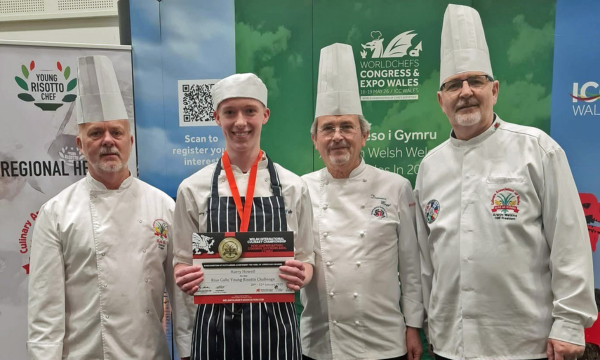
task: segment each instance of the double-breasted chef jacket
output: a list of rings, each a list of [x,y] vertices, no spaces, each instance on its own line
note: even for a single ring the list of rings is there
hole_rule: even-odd
[[[178,289],[174,283],[172,256],[172,221],[174,201],[163,192],[131,176],[125,179],[118,190],[109,190],[89,175],[72,185],[42,206],[34,231],[31,254],[31,270],[29,286],[29,323],[28,351],[31,359],[171,359],[163,327],[164,289],[168,291],[171,302],[174,325],[174,339],[180,357],[189,355],[194,306],[191,299]]]
[[[541,130],[505,122],[495,115],[495,121],[485,132],[465,142],[452,137],[428,153],[421,163],[416,182],[415,191],[424,232],[419,232],[423,258],[422,264],[424,299],[428,315],[429,338],[436,354],[451,359],[528,359],[546,358],[547,338],[584,345],[584,328],[592,325],[598,313],[594,298],[593,274],[590,241],[578,193],[563,149]]]
[[[381,359],[401,356],[406,354],[405,334],[406,326],[421,328],[424,314],[420,279],[419,250],[417,241],[415,219],[415,201],[410,182],[401,176],[368,165],[361,159],[360,165],[345,179],[334,179],[325,168],[302,177],[308,185],[315,215],[314,229],[315,245],[315,268],[312,282],[301,291],[301,298],[304,309],[301,318],[302,354],[315,359]]]

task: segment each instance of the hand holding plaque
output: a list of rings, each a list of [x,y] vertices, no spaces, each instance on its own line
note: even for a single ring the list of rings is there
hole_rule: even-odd
[[[200,233],[193,234],[193,265],[202,266],[204,273],[204,279],[195,295],[194,300],[196,304],[217,303],[287,302],[294,302],[294,289],[289,288],[286,283],[291,275],[280,274],[280,267],[285,266],[285,262],[294,259],[293,231],[279,232]],[[297,282],[301,274],[295,274],[302,271],[294,267],[290,272]]]

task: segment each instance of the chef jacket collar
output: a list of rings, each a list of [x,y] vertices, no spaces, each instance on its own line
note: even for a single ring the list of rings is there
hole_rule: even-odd
[[[268,160],[265,152],[263,151],[261,160],[259,161],[258,166],[258,170],[265,169],[267,168],[268,164]],[[235,164],[231,164],[232,170],[235,173],[243,174],[243,173],[240,168],[236,165]],[[224,174],[224,169],[222,169],[222,174]],[[245,174],[249,174],[249,170],[248,172]]]
[[[363,173],[366,168],[366,164],[363,158],[361,157],[359,165],[354,169],[351,172],[348,178],[350,179],[355,178],[359,176]],[[324,172],[326,180],[346,180],[344,179],[337,179],[332,176],[329,172],[327,168],[324,168]]]
[[[494,112],[494,119],[491,125],[481,134],[471,139],[467,140],[460,140],[456,138],[453,129],[450,135],[450,140],[453,145],[457,147],[469,147],[479,145],[496,132],[497,128],[501,125],[501,120]]]
[[[86,179],[92,190],[108,190],[105,185],[95,179],[91,176],[89,172],[88,172],[86,176]],[[118,190],[122,190],[126,189],[130,187],[133,181],[133,177],[130,172],[129,177],[124,180],[121,184]]]

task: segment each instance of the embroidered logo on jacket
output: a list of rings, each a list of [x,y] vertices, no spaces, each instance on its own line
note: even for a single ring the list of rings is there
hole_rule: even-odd
[[[387,212],[385,208],[381,206],[377,206],[371,211],[371,215],[372,215],[379,218],[386,218],[387,216]]]
[[[167,243],[167,236],[168,228],[167,224],[164,220],[160,219],[156,219],[153,223],[154,234],[157,238],[157,242],[159,249],[163,250],[165,247]]]
[[[440,202],[434,199],[429,201],[425,209],[425,213],[427,222],[430,224],[434,222],[437,218],[439,214],[440,208]]]
[[[515,220],[519,211],[518,207],[520,203],[520,195],[514,190],[510,188],[503,188],[496,191],[492,197],[491,202],[491,211],[493,215],[494,219]]]

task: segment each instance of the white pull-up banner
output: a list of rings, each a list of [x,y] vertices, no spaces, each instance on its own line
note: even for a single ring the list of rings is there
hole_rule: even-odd
[[[26,359],[28,280],[32,230],[36,223],[37,213],[42,204],[85,175],[87,168],[86,162],[76,146],[77,124],[74,106],[77,93],[77,57],[89,55],[107,55],[113,62],[130,121],[133,125],[133,106],[131,50],[129,46],[94,46],[69,44],[25,43],[2,41],[0,47],[0,247],[0,359]],[[136,155],[133,151],[128,163],[132,173],[136,177]]]

